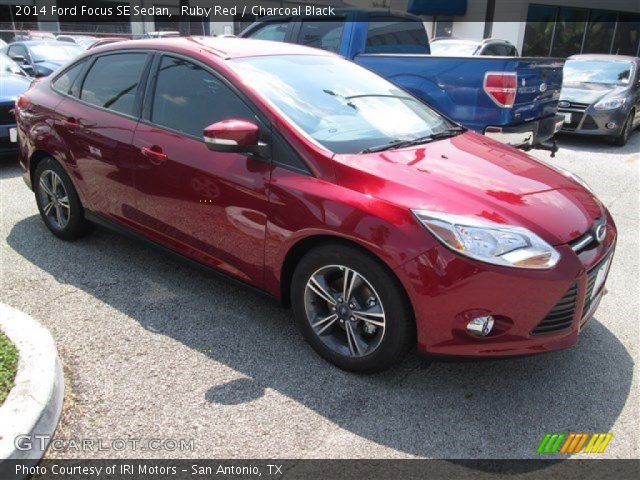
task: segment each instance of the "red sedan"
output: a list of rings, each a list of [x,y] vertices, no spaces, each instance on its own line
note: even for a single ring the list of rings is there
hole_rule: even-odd
[[[527,154],[463,129],[408,93],[367,70],[329,53],[287,44],[232,38],[179,38],[118,43],[90,51],[54,75],[35,84],[16,103],[21,164],[46,226],[57,236],[69,241],[88,233],[95,223],[126,231],[267,292],[291,306],[302,334],[318,353],[341,368],[362,372],[386,368],[415,345],[422,352],[460,356],[491,357],[536,353],[572,346],[602,297],[617,235],[610,213],[579,178],[532,159]]]

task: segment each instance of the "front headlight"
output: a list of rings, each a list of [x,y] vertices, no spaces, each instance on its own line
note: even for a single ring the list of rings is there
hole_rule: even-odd
[[[507,226],[473,218],[423,210],[411,210],[417,219],[447,247],[460,254],[480,261],[508,267],[534,269],[548,269],[556,265],[560,257],[559,252],[537,235],[526,228],[514,226]]]
[[[595,110],[600,110],[598,111],[617,109],[623,107],[626,103],[626,98],[613,98],[611,99],[604,99],[600,101],[594,105]]]

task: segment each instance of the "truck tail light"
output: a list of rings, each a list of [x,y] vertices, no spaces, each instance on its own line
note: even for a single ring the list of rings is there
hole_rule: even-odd
[[[517,89],[517,74],[514,72],[486,72],[483,86],[484,90],[495,103],[501,107],[506,108],[513,107],[515,100]]]
[[[23,108],[29,105],[30,101],[24,95],[20,95],[17,99],[15,104],[17,108]]]

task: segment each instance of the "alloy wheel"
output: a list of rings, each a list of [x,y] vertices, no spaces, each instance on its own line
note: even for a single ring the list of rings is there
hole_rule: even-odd
[[[386,321],[384,309],[380,297],[370,283],[361,273],[342,265],[330,265],[319,269],[313,273],[306,284],[304,299],[306,315],[313,331],[324,344],[336,353],[350,357],[363,357],[372,353],[380,346],[385,332]]]
[[[71,212],[70,210],[69,197],[66,189],[59,175],[52,170],[45,170],[40,177],[38,188],[43,214],[52,225],[59,230],[63,230],[69,222]]]

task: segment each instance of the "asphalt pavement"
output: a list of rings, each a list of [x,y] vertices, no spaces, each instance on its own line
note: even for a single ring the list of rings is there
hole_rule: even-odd
[[[547,432],[613,432],[614,436],[603,456],[614,458],[639,458],[638,357],[639,332],[639,194],[640,132],[636,132],[627,146],[621,149],[592,140],[561,138],[562,148],[554,160],[544,151],[532,155],[571,170],[586,180],[611,210],[619,230],[617,252],[607,285],[609,292],[575,349],[528,357],[494,361],[429,361],[412,354],[401,365],[380,374],[363,376],[343,372],[320,359],[305,343],[292,322],[290,312],[271,299],[176,260],[145,245],[101,228],[79,242],[65,243],[50,234],[40,219],[32,193],[25,187],[15,160],[5,160],[0,164],[1,238],[1,301],[26,312],[49,327],[56,340],[68,382],[65,410],[56,437],[67,443],[74,439],[107,440],[101,452],[69,448],[48,453],[49,458],[180,458],[404,458],[535,458],[538,444]],[[137,447],[114,448],[113,439],[137,440]],[[149,439],[161,439],[160,450],[149,449]],[[167,440],[184,441],[184,451]]]

